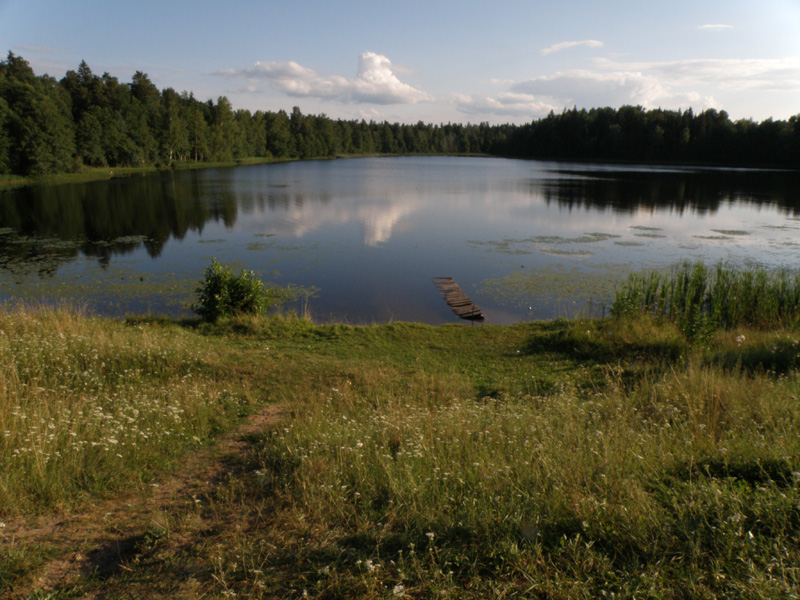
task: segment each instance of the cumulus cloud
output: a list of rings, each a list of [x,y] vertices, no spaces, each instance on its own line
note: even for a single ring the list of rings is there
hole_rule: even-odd
[[[580,41],[569,41],[561,42],[540,50],[541,55],[546,55],[557,52],[577,46],[598,47],[604,46],[603,42],[595,40],[584,40]]]
[[[413,104],[431,100],[429,94],[400,81],[389,59],[382,55],[371,52],[366,52],[360,56],[356,78],[349,79],[338,75],[322,75],[311,69],[293,61],[285,62],[256,62],[253,67],[244,69],[228,69],[215,74],[231,78],[242,78],[252,81],[265,81],[275,88],[289,95],[299,97],[311,97],[339,101],[345,103],[402,104]]]
[[[735,28],[731,25],[725,24],[705,24],[696,28],[702,30],[707,30],[718,31]]]

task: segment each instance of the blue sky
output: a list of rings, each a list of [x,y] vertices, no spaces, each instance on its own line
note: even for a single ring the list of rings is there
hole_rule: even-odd
[[[414,122],[524,122],[567,107],[641,105],[647,108],[726,110],[732,118],[785,119],[800,112],[800,0],[707,0],[654,2],[562,0],[558,2],[445,0],[363,1],[241,1],[169,0],[126,2],[107,0],[0,0],[0,51],[22,55],[37,72],[60,78],[84,59],[98,76],[105,71],[128,83],[136,70],[144,71],[159,88],[192,91],[200,100],[226,95],[235,108],[275,110],[299,106],[304,113],[324,113],[332,117]]]

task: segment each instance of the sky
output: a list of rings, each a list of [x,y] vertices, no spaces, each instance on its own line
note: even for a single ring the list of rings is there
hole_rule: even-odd
[[[564,109],[630,105],[664,109],[725,110],[732,119],[786,119],[800,113],[800,0],[672,0],[668,1],[586,0],[416,0],[280,1],[234,0],[209,2],[205,0],[0,0],[0,51],[24,57],[38,75],[46,73],[58,79],[85,60],[96,75],[107,72],[127,84],[137,70],[146,73],[157,87],[191,92],[201,101],[226,96],[235,109],[288,111],[297,105],[304,114],[323,114],[335,118],[412,123],[524,123]]]

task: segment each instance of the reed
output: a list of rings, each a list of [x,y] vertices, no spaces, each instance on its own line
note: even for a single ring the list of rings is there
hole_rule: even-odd
[[[645,313],[674,322],[690,337],[706,334],[714,330],[747,327],[762,329],[796,327],[800,321],[800,272],[778,271],[772,272],[762,268],[738,269],[722,264],[710,269],[702,263],[685,262],[666,272],[652,272],[631,275],[618,291],[612,306],[612,315],[623,316]]]

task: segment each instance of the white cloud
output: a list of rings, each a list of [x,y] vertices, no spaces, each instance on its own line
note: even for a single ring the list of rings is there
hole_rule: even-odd
[[[490,97],[458,95],[454,97],[454,103],[462,113],[470,115],[493,115],[506,117],[530,119],[544,116],[552,110],[557,112],[573,106],[588,108],[609,106],[615,108],[624,105],[640,105],[646,108],[659,108],[674,109],[691,107],[697,110],[720,106],[712,96],[693,89],[673,87],[663,75],[631,70],[590,71],[577,69],[559,72],[509,84],[506,90]]]
[[[382,55],[371,52],[366,52],[360,56],[357,74],[355,78],[350,79],[337,75],[324,76],[293,61],[285,62],[256,62],[253,67],[244,69],[228,69],[215,74],[231,78],[244,78],[253,81],[263,80],[268,82],[271,86],[291,96],[320,98],[348,103],[401,104],[413,104],[432,100],[428,94],[399,80],[389,59]]]
[[[462,113],[486,118],[492,115],[516,118],[531,118],[574,106],[585,108],[609,106],[618,107],[627,104],[640,105],[646,108],[685,109],[691,107],[696,110],[711,108],[733,110],[745,117],[749,116],[743,108],[742,99],[746,97],[751,103],[768,94],[772,97],[800,97],[800,56],[777,59],[693,59],[655,62],[614,60],[607,58],[591,59],[592,69],[571,69],[514,82],[495,80],[502,92],[486,97],[456,96],[454,103]]]
[[[722,31],[720,30],[733,29],[734,26],[726,24],[706,24],[696,28],[698,29],[703,30]]]
[[[705,86],[710,84],[724,89],[741,91],[754,89],[767,90],[771,89],[778,90],[796,89],[800,93],[800,56],[781,59],[691,59],[679,61],[649,62],[615,62],[605,59],[599,59],[594,62],[598,67],[608,70],[634,70],[650,72],[669,85],[696,86]]]
[[[385,116],[379,111],[373,107],[358,110],[359,117],[363,119],[368,121],[373,120],[378,122],[386,120]]]
[[[633,71],[617,71],[606,73],[581,70],[570,70],[517,83],[510,87],[512,91],[527,94],[537,98],[547,99],[551,103],[562,107],[575,105],[583,107],[612,106],[631,104],[653,107],[680,104],[687,99],[675,94],[656,77]]]
[[[562,107],[537,99],[534,95],[514,92],[502,92],[493,97],[458,94],[453,94],[452,101],[461,113],[468,115],[476,115],[480,116],[491,115],[529,120],[547,114],[552,110],[560,110]]]
[[[227,90],[227,93],[232,94],[254,94],[258,93],[262,91],[258,86],[250,85],[245,86],[237,88],[232,88]]]
[[[415,103],[430,99],[427,94],[400,81],[393,71],[391,63],[387,57],[371,52],[366,52],[360,56],[357,77],[351,81],[352,88],[351,97],[358,102],[370,102],[378,104]]]
[[[583,40],[581,41],[569,41],[561,42],[540,50],[541,55],[546,55],[563,50],[578,46],[597,47],[605,46],[603,42],[595,40]]]

